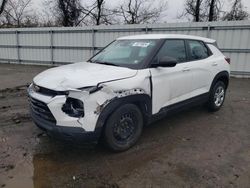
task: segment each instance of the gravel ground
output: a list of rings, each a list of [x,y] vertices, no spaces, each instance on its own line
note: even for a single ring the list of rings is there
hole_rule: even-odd
[[[249,187],[250,183],[250,79],[231,79],[224,106],[219,112],[210,113],[202,107],[196,107],[159,121],[145,128],[139,143],[131,149],[122,153],[113,153],[100,146],[89,145],[85,146],[80,144],[76,145],[56,141],[50,138],[35,126],[29,117],[26,89],[27,83],[31,82],[33,76],[48,67],[0,64],[0,187],[42,187],[148,187]]]

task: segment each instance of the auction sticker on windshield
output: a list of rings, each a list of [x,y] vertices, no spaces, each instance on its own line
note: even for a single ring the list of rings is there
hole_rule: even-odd
[[[131,46],[138,47],[144,47],[145,48],[149,46],[150,44],[151,43],[141,42],[136,42]]]

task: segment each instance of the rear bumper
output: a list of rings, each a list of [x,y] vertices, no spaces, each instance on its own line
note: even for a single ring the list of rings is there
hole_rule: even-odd
[[[34,113],[31,108],[30,112],[31,114],[31,116],[35,124],[41,129],[54,138],[65,141],[73,141],[91,143],[96,142],[98,141],[101,134],[101,129],[98,129],[92,132],[87,132],[82,128],[78,127],[74,127],[58,126],[55,123],[45,120]]]

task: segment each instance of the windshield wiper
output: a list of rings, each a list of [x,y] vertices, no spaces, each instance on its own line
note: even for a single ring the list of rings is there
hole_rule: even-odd
[[[118,66],[120,65],[118,65],[113,63],[107,62],[96,61],[95,63],[107,65]]]

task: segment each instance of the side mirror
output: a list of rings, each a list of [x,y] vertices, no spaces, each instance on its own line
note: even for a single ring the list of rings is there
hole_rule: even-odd
[[[176,59],[168,56],[163,56],[165,57],[161,57],[159,61],[160,62],[156,64],[152,64],[152,67],[172,67],[176,66],[177,62],[178,63]]]

